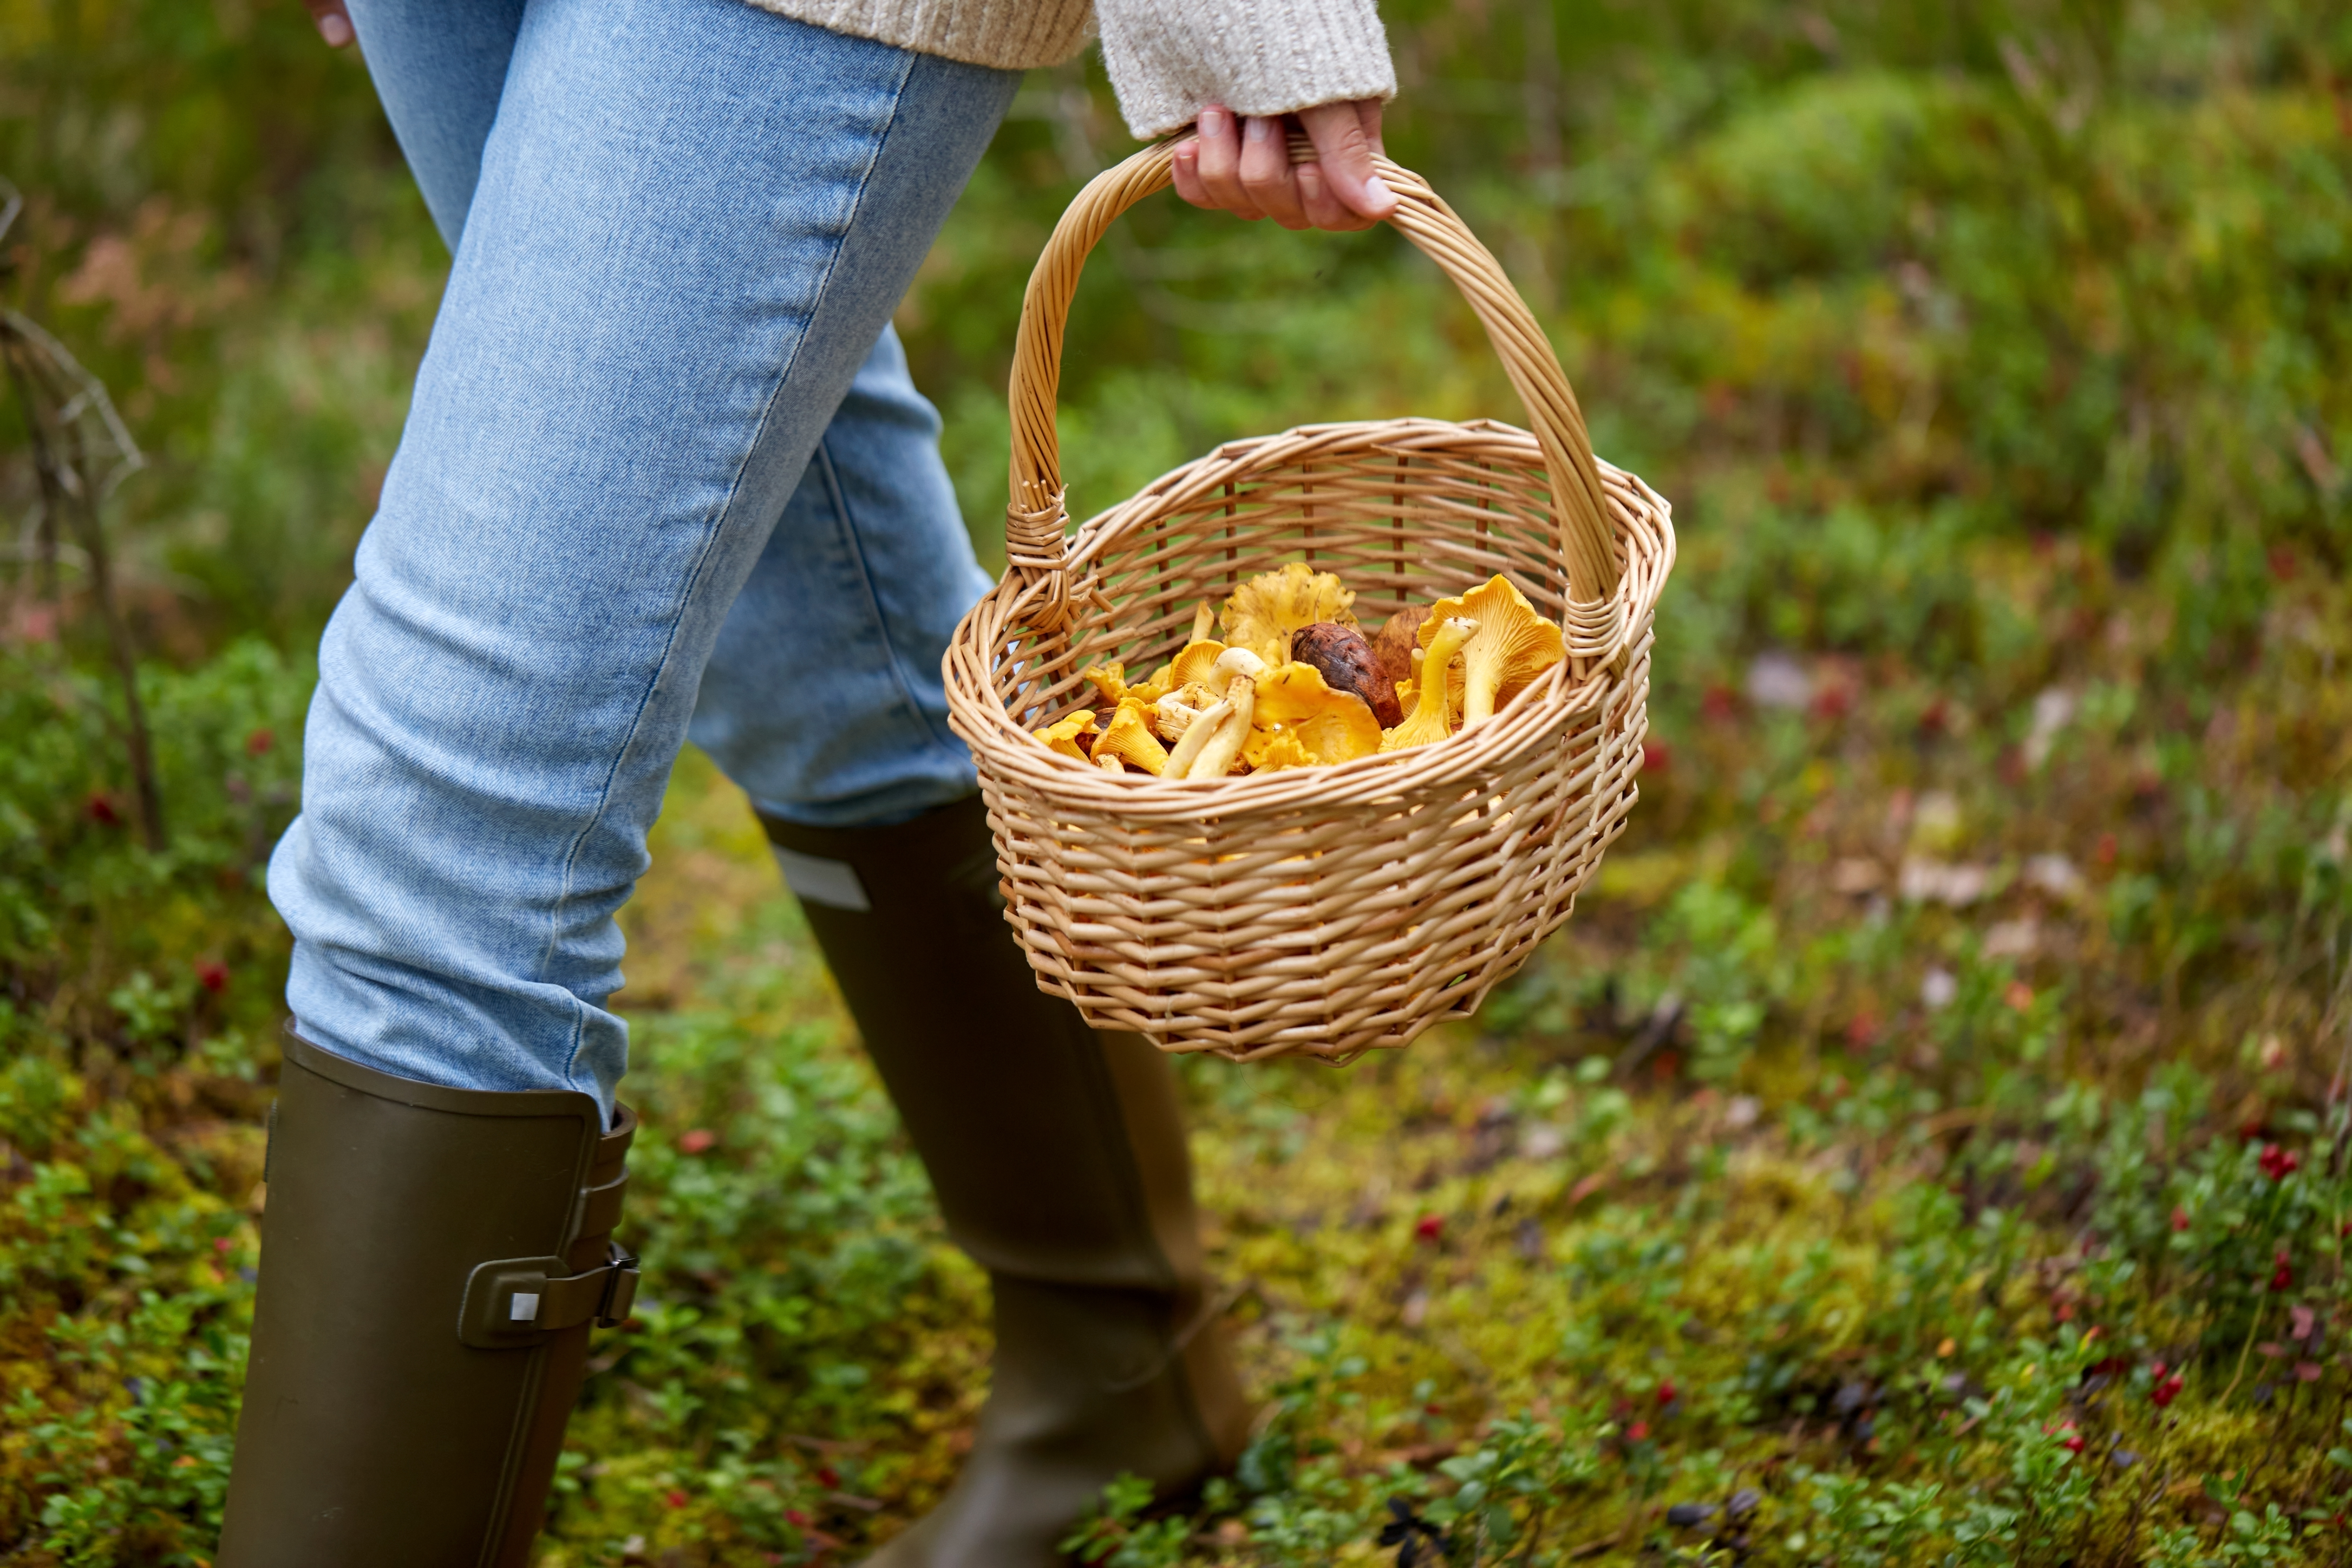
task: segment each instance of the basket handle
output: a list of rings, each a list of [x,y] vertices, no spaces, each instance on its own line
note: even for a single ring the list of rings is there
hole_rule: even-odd
[[[1613,647],[1617,631],[1614,600],[1620,574],[1600,476],[1579,402],[1545,333],[1494,257],[1421,176],[1381,156],[1375,167],[1398,201],[1391,221],[1444,271],[1476,312],[1529,417],[1549,478],[1554,516],[1569,566],[1570,651]],[[1055,417],[1062,350],[1068,311],[1085,261],[1114,220],[1137,203],[1171,184],[1171,150],[1189,130],[1138,153],[1089,182],[1062,216],[1032,273],[1024,296],[1009,387],[1012,440],[1006,531],[1008,565],[1028,582],[1047,584],[1033,618],[1049,631],[1067,617],[1066,509]],[[1317,156],[1306,137],[1293,133],[1289,148],[1294,164]]]

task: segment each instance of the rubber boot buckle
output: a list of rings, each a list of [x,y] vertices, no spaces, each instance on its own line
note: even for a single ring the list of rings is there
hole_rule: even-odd
[[[637,1257],[614,1244],[610,1244],[610,1259],[605,1269],[606,1282],[593,1321],[596,1326],[607,1328],[621,1326],[629,1318],[636,1294],[640,1278]]]
[[[590,1323],[609,1327],[625,1321],[635,1299],[639,1274],[637,1258],[610,1242],[604,1266],[577,1275],[566,1274],[564,1259],[553,1257],[498,1260],[478,1264],[469,1274],[461,1308],[457,1334],[466,1344],[485,1349],[529,1348],[542,1342],[558,1332]]]

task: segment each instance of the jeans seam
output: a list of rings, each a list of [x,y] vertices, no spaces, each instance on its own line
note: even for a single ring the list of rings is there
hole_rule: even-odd
[[[675,658],[678,632],[705,578],[711,553],[735,510],[749,466],[771,426],[781,396],[824,307],[842,255],[862,207],[884,148],[896,126],[918,57],[901,49],[900,68],[887,110],[873,138],[853,196],[835,236],[835,245],[799,336],[776,375],[758,421],[737,460],[725,498],[715,510],[671,618],[661,657],[645,688],[622,744],[615,749],[594,808],[564,855],[562,888],[551,909],[547,941],[538,966],[538,978],[544,979],[556,953],[580,853],[611,808],[614,783],[641,734],[644,719]],[[584,1041],[588,1005],[574,994],[572,1024],[564,1068],[564,1081],[576,1089],[577,1060]]]
[[[934,743],[954,745],[951,736],[942,734],[924,710],[907,672],[903,658],[889,634],[888,624],[862,542],[862,538],[824,439],[821,437],[813,461],[821,465],[821,472],[845,548],[857,574],[880,644],[887,652],[888,665],[903,708],[915,722],[916,728]]]

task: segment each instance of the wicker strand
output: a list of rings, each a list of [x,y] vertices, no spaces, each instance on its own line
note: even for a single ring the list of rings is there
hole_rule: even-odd
[[[1069,594],[1065,562],[1066,512],[1065,492],[1057,489],[1044,508],[1032,510],[1009,503],[1006,511],[1005,534],[1008,569],[1027,583],[1044,585],[1045,595],[1032,610],[1037,625],[1047,632],[1060,629],[1067,620]]]

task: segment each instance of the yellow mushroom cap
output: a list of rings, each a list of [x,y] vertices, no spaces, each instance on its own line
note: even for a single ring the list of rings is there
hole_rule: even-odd
[[[1129,689],[1125,682],[1123,663],[1112,662],[1107,665],[1090,667],[1081,672],[1081,679],[1094,686],[1102,703],[1116,705],[1127,695]]]
[[[1412,710],[1400,723],[1384,733],[1379,748],[1385,752],[1444,741],[1451,731],[1446,676],[1465,645],[1478,630],[1476,622],[1458,616],[1441,621],[1433,615],[1424,625],[1434,629],[1424,653]]]
[[[1076,737],[1096,731],[1096,720],[1092,709],[1083,709],[1049,726],[1046,730],[1034,734],[1033,738],[1051,752],[1083,761],[1088,760],[1087,753],[1077,743]]]
[[[1291,768],[1317,765],[1320,760],[1309,754],[1295,733],[1287,731],[1271,732],[1256,730],[1244,747],[1244,758],[1257,773],[1268,773]]]
[[[1173,690],[1188,686],[1211,684],[1215,661],[1227,651],[1227,645],[1214,640],[1199,640],[1189,644],[1178,654],[1168,668],[1164,690]]]
[[[1288,661],[1290,634],[1319,622],[1356,625],[1350,607],[1355,595],[1334,574],[1315,573],[1306,563],[1291,562],[1276,572],[1258,574],[1241,585],[1224,605],[1222,624],[1228,644],[1248,647],[1269,664],[1277,667]]]
[[[1483,721],[1565,657],[1559,626],[1542,616],[1508,579],[1499,574],[1460,597],[1439,600],[1421,627],[1418,641],[1427,650],[1444,619],[1474,618],[1478,628],[1463,647],[1462,724],[1465,728]],[[1431,681],[1425,663],[1416,683],[1424,687]]]
[[[1314,763],[1329,765],[1372,754],[1381,748],[1381,731],[1369,706],[1353,693],[1331,689],[1315,666],[1294,662],[1267,670],[1256,679],[1253,722],[1259,736],[1289,735]],[[1255,767],[1258,760],[1245,749],[1244,753]]]
[[[1162,773],[1170,756],[1150,727],[1145,704],[1131,697],[1123,701],[1095,746],[1094,756],[1098,763],[1108,756],[1134,765],[1155,776]]]

